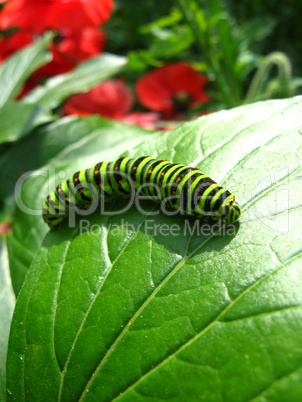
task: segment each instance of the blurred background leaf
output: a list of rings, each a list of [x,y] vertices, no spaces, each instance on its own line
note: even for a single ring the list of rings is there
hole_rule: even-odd
[[[6,358],[10,325],[12,315],[15,303],[15,296],[12,287],[11,283],[9,266],[8,259],[8,254],[5,237],[2,234],[0,237],[0,399],[4,401],[6,393]]]
[[[37,69],[51,60],[51,54],[47,49],[53,37],[53,34],[47,33],[33,44],[18,52],[13,55],[2,64],[0,66],[0,107],[4,105],[7,101],[12,100],[18,95],[28,77]]]

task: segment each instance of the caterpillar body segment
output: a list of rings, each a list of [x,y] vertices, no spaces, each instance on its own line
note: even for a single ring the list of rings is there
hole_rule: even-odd
[[[235,223],[241,215],[241,209],[235,200],[235,196],[200,171],[196,168],[183,165],[179,163],[172,163],[165,160],[159,160],[146,156],[137,158],[122,157],[112,162],[101,162],[89,169],[84,169],[77,172],[69,179],[59,184],[53,192],[48,195],[42,209],[43,220],[53,229],[57,228],[68,213],[70,208],[83,210],[88,209],[96,198],[101,198],[106,202],[119,195],[126,196],[135,191],[155,201],[165,203],[169,208],[177,209],[183,213],[214,221],[221,220],[226,223]]]

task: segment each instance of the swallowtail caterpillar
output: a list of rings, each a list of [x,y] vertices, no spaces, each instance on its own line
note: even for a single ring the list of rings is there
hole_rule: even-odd
[[[92,200],[96,197],[104,198],[106,202],[119,195],[128,195],[133,191],[137,191],[141,194],[149,197],[155,201],[163,202],[171,208],[177,209],[186,214],[213,221],[221,221],[225,223],[233,223],[237,221],[242,213],[240,207],[235,200],[235,196],[200,171],[196,168],[185,166],[179,163],[172,163],[165,160],[159,160],[146,156],[136,158],[122,157],[112,162],[101,162],[89,169],[77,171],[70,179],[60,183],[53,192],[49,194],[43,205],[42,213],[44,221],[48,224],[51,229],[56,229],[67,215],[69,208],[87,209],[91,206]]]

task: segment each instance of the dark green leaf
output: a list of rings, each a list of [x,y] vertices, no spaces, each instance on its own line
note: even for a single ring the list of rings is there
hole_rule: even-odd
[[[12,289],[9,270],[8,262],[8,258],[5,238],[2,236],[0,236],[0,400],[4,401],[6,392],[6,377],[5,372],[7,348],[11,319],[15,303],[15,297]]]
[[[102,216],[97,212],[77,223],[75,228],[65,226],[46,237],[32,264],[18,300],[12,326],[7,367],[8,387],[11,397],[18,400],[42,399],[47,395],[48,400],[149,401],[171,400],[246,401],[297,401],[302,399],[302,230],[301,183],[302,161],[302,98],[280,101],[264,102],[210,115],[156,136],[137,147],[134,156],[148,154],[198,167],[234,193],[244,212],[238,225],[209,230],[209,226],[194,226],[196,221],[162,214],[150,215],[159,208],[150,201],[140,204],[147,211],[144,215],[134,207],[115,216]],[[32,178],[31,185],[36,197],[38,185],[42,195],[47,195],[47,184]],[[128,202],[119,198],[111,207],[113,213]],[[83,167],[81,159],[77,168]]]
[[[46,81],[45,85],[37,88],[24,98],[24,101],[30,103],[37,103],[48,108],[54,108],[61,104],[66,98],[75,93],[88,91],[94,86],[120,72],[125,67],[127,60],[125,57],[117,56],[110,54],[103,54],[100,56],[89,60],[81,64],[71,72],[56,76]]]
[[[32,104],[26,104],[19,102],[14,103],[8,103],[3,106],[0,110],[0,144],[7,142],[12,142],[17,140],[23,137],[36,127],[50,121],[54,118],[50,114],[38,105]]]
[[[28,77],[37,69],[51,60],[50,52],[46,50],[52,38],[52,34],[47,34],[32,45],[28,46],[15,54],[5,61],[0,67],[0,107],[2,107],[7,101],[12,100],[17,96]]]
[[[55,185],[51,175],[65,171],[67,177],[80,167],[88,167],[92,164],[107,158],[113,159],[126,149],[134,146],[147,138],[150,138],[153,134],[141,128],[104,119],[97,116],[87,118],[78,118],[70,117],[62,119],[38,130],[37,135],[32,136],[17,144],[0,160],[0,169],[2,173],[0,180],[0,192],[7,208],[11,213],[15,205],[15,185],[18,179],[28,172],[44,167],[39,177],[32,181],[32,177],[25,182],[22,194],[22,199],[27,206],[37,209],[38,216],[32,216],[17,210],[14,216],[13,233],[8,242],[12,280],[15,292],[18,293],[23,282],[26,272],[48,229],[42,221],[40,216],[41,204],[46,195],[47,190],[41,191],[40,185],[45,183],[45,174],[50,174],[51,186]]]

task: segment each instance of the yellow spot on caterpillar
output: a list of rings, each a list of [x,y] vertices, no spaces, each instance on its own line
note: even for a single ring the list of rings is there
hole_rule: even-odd
[[[173,190],[173,194],[176,194],[175,190],[174,192]]]
[[[118,167],[115,167],[115,170],[118,170]]]
[[[98,187],[103,187],[103,183],[102,183],[98,185],[100,186]]]
[[[135,166],[132,168],[135,170],[138,168]]]
[[[152,172],[152,170],[149,170],[148,173],[151,174]]]
[[[80,189],[80,193],[83,193],[84,191],[84,189]]]
[[[65,201],[68,201],[68,199],[69,198],[65,197]]]
[[[182,179],[178,178],[178,182]]]
[[[119,180],[119,184],[122,184],[122,180]]]
[[[97,170],[96,169],[94,173],[97,174],[100,172]]]
[[[218,214],[215,216],[218,218],[222,217]]]
[[[75,181],[78,181],[78,178],[75,178]]]
[[[164,173],[161,173],[162,176],[164,176]]]

